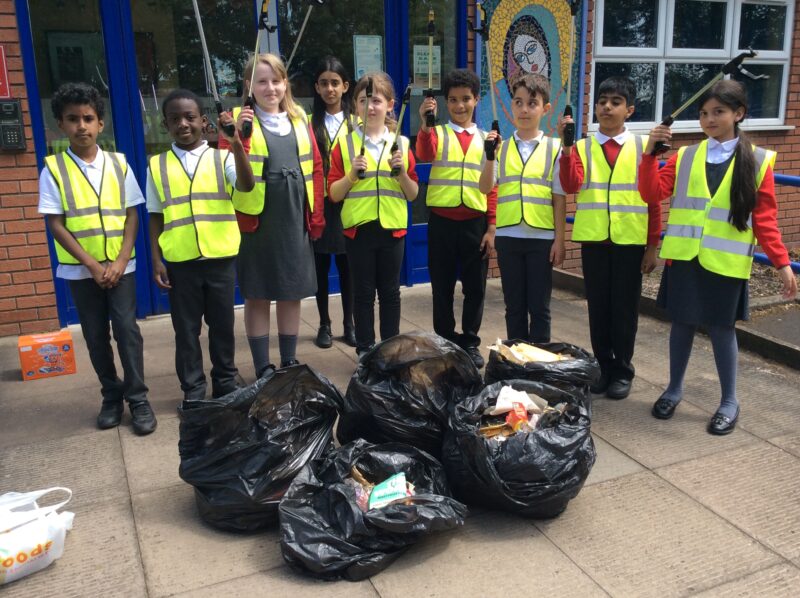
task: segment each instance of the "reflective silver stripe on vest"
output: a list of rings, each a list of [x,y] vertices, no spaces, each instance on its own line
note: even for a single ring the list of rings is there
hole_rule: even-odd
[[[186,225],[192,225],[196,222],[232,222],[236,221],[236,216],[233,214],[199,214],[192,216],[173,220],[164,224],[164,230],[166,231]]]
[[[347,192],[346,197],[348,199],[374,198],[377,194],[377,190],[353,191],[352,190]]]
[[[548,198],[530,197],[526,196],[521,199],[523,203],[539,205],[550,206],[552,205],[552,199]],[[507,196],[505,197],[498,198],[498,204],[520,201],[520,196]]]
[[[637,213],[648,214],[648,206],[627,205],[615,204],[611,204],[608,208],[610,212],[629,213]]]
[[[299,161],[303,161],[310,160],[313,158],[313,154],[314,153],[310,152],[305,154],[300,155],[298,154]]]
[[[702,211],[705,210],[706,204],[710,201],[708,198],[684,196],[685,197],[675,197],[671,205],[672,208],[687,209]]]
[[[622,191],[638,191],[638,187],[636,183],[613,183],[609,184],[600,182],[592,182],[584,186],[584,189],[595,190]]]
[[[729,210],[724,208],[716,207],[712,207],[708,212],[707,217],[711,220],[722,222],[728,222],[729,216]]]
[[[466,162],[467,153],[469,152],[469,148],[464,154],[464,161],[449,160],[450,146],[450,137],[445,127],[441,127],[442,133],[442,155],[441,160],[434,160],[431,167],[448,168],[462,168],[468,170],[482,171],[485,160],[485,154],[482,154],[481,163],[478,165]],[[429,185],[432,184],[429,180]]]
[[[126,200],[125,175],[118,157],[116,154],[107,154],[110,158],[118,181],[118,185],[120,192],[120,206],[126,206]]]
[[[266,156],[256,155],[248,155],[248,158],[251,165],[256,164],[263,164],[267,158]]]
[[[608,208],[608,204],[605,202],[580,202],[576,204],[578,210],[601,210],[606,211]]]
[[[588,189],[592,179],[591,175],[592,167],[591,137],[587,137],[583,142],[585,146],[586,164],[584,168],[584,183],[583,188]]]
[[[754,255],[755,245],[751,243],[733,240],[710,236],[704,236],[701,242],[702,247],[742,256],[751,257]]]
[[[225,188],[225,178],[221,152],[215,152],[214,161],[218,187],[216,192],[199,192],[188,195],[173,196],[171,190],[168,172],[167,160],[168,152],[164,152],[159,157],[159,168],[164,196],[164,207],[174,207],[187,203],[191,200],[227,200],[229,196]],[[197,167],[199,168],[200,162],[205,154],[204,152],[198,161]],[[213,151],[215,150],[209,149],[205,151]]]
[[[616,183],[608,184],[600,182],[592,182],[591,175],[592,166],[591,137],[587,137],[583,142],[585,146],[586,164],[584,168],[584,182],[581,189],[588,190],[629,191],[638,191],[638,186],[636,182],[632,183]],[[643,155],[643,138],[638,135],[633,135],[635,147],[637,171]]]
[[[703,226],[667,224],[665,236],[669,236],[693,239],[700,239],[703,235]]]
[[[681,158],[679,171],[674,193],[675,200],[673,202],[673,207],[680,208],[684,208],[684,198],[688,199],[689,180],[695,156],[700,146],[698,145],[688,146]],[[699,198],[692,197],[692,202]]]
[[[443,147],[442,152],[442,160],[438,163],[435,162],[433,163],[439,166],[452,165],[456,162],[449,162],[449,153],[450,137],[445,127],[441,127]]]
[[[67,206],[65,213],[65,217],[74,217],[92,214],[97,212],[97,207],[85,208],[78,210],[76,205],[74,193],[69,176],[65,160],[65,151],[55,156],[57,166],[62,180],[64,196]],[[101,229],[99,234],[103,234]]]
[[[346,138],[346,143],[348,150],[348,155],[351,163],[355,156],[355,152],[353,140],[353,136],[349,134]]]
[[[406,198],[402,191],[398,191],[381,188],[379,191],[381,197],[388,197],[400,199],[405,201]],[[374,196],[377,194],[375,193],[372,195]]]
[[[475,181],[468,181],[466,180],[462,181],[445,179],[428,179],[428,185],[446,186],[463,187],[479,189],[479,182]]]
[[[78,239],[96,236],[102,236],[104,232],[102,228],[97,228],[93,229],[89,229],[77,231],[70,231],[70,232],[74,238]],[[105,231],[105,238],[123,237],[124,230],[111,230],[109,231]]]
[[[222,152],[214,150],[206,150],[209,151],[214,151],[214,157],[217,185],[217,193],[221,196],[221,199],[226,198],[228,195],[225,188],[225,183],[226,179],[224,169],[222,157]],[[194,194],[192,195],[198,199],[206,199],[205,194]],[[205,197],[198,197],[202,195]]]

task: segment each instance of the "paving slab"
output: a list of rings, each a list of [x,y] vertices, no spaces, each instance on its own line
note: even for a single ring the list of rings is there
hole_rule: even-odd
[[[128,498],[129,491],[118,431],[114,429],[88,435],[74,436],[4,449],[0,463],[0,494],[11,491],[24,492],[57,486],[71,488],[73,496],[69,505],[70,509],[96,503]]]
[[[569,505],[566,511],[557,519],[535,523],[551,542],[612,596],[682,596],[717,586],[733,577],[738,577],[783,561],[780,557],[649,471],[586,487]]]
[[[507,597],[541,595],[586,597],[607,595],[600,587],[529,522],[515,516],[493,511],[469,518],[463,528],[438,535],[413,546],[388,569],[370,579],[382,598],[402,598],[410,596],[445,597],[453,596],[470,597],[501,595]]]
[[[794,434],[792,435],[783,436],[771,439],[772,443],[795,456],[800,458],[800,434]]]
[[[789,564],[780,564],[748,575],[695,595],[695,598],[750,598],[754,596],[761,598],[796,598],[800,584],[800,568]]]
[[[740,429],[728,436],[712,436],[705,431],[710,415],[688,402],[682,402],[671,420],[658,420],[651,415],[652,406],[661,391],[637,377],[634,381],[632,393],[628,398],[620,401],[599,399],[593,401],[592,432],[645,467],[652,468],[687,460],[711,453],[728,451],[736,447],[757,442],[757,438]]]
[[[593,439],[597,457],[594,465],[584,485],[598,484],[598,483],[639,472],[644,470],[643,466],[635,461],[595,434],[593,434]]]
[[[800,563],[800,460],[778,447],[762,442],[756,444],[731,450],[656,470],[659,475],[714,512],[787,559]]]
[[[192,591],[256,573],[282,565],[277,532],[272,530],[250,535],[240,535],[216,530],[202,523],[196,510],[193,487],[185,485],[139,494],[132,497],[136,525],[147,582],[148,596],[153,597],[167,596],[175,593]]]
[[[266,571],[224,582],[208,587],[176,595],[180,598],[240,598],[244,596],[291,596],[295,598],[317,598],[323,594],[326,598],[380,598],[378,594],[368,579],[360,582],[340,581],[324,581],[312,579],[293,572],[287,567],[280,567]]]
[[[178,448],[180,420],[175,414],[171,417],[161,417],[156,431],[149,436],[139,436],[124,433],[120,435],[130,494],[135,495],[185,483],[178,476],[180,461]]]
[[[133,598],[146,597],[147,593],[135,527],[133,523],[130,501],[127,496],[121,499],[81,506],[70,505],[65,509],[75,513],[73,529],[67,533],[63,556],[48,568],[0,589],[0,594],[5,598],[41,598],[45,596],[57,596],[65,598],[83,598],[88,596],[129,597]]]

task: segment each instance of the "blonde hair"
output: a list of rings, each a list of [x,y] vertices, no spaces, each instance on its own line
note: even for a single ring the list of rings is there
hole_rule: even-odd
[[[380,71],[368,73],[360,78],[356,84],[353,93],[354,105],[356,105],[357,99],[360,93],[366,90],[369,80],[372,79],[373,89],[373,94],[379,94],[385,98],[388,102],[396,100],[395,91],[393,82],[389,75]],[[396,130],[397,123],[394,117],[394,111],[387,111],[385,119],[385,125],[391,133]],[[358,110],[355,106],[353,112],[358,116],[363,118],[363,113],[358,115]]]
[[[271,53],[267,53],[251,57],[244,66],[243,77],[244,83],[243,88],[243,92],[245,96],[247,95],[257,57],[258,64],[264,64],[270,66],[275,73],[286,83],[286,89],[284,97],[281,101],[279,107],[283,111],[285,111],[290,118],[297,118],[305,116],[305,111],[294,101],[288,77],[288,72],[282,60],[277,56]]]

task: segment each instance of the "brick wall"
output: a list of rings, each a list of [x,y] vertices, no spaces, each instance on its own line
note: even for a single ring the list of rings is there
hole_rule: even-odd
[[[13,0],[0,0],[0,44],[5,48],[12,97],[22,99],[28,149],[23,153],[0,153],[0,336],[43,331],[59,328],[52,275],[43,219],[37,212],[38,196],[38,174],[33,143],[14,4]]]

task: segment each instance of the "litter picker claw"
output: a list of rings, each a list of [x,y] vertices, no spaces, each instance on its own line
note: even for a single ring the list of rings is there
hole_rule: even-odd
[[[477,3],[477,10],[480,11],[480,25],[469,23],[471,30],[482,37],[484,44],[484,52],[486,56],[487,68],[487,77],[489,85],[489,94],[491,102],[493,119],[491,129],[495,131],[499,134],[500,131],[496,101],[494,90],[494,84],[492,80],[492,68],[491,55],[489,43],[489,32],[487,26],[487,22],[486,13],[482,3]],[[485,140],[484,147],[488,159],[494,159],[494,153],[498,143],[498,139],[493,140]]]
[[[215,78],[208,50],[201,17],[198,5],[196,0],[192,0],[193,7],[195,15],[204,58],[204,65],[210,85],[213,97],[218,114],[222,114],[224,111],[215,82]],[[235,135],[235,124],[231,123],[227,125],[219,125],[227,136],[232,137]]]
[[[277,27],[270,24],[268,14],[269,4],[269,0],[263,0],[259,14],[255,47],[254,54],[254,61],[246,97],[243,103],[244,106],[254,109],[255,103],[253,96],[253,85],[254,81],[258,55],[259,55],[262,31],[266,31],[269,33],[276,31]],[[246,139],[252,135],[252,121],[245,121],[242,123],[241,136]]]
[[[745,59],[757,56],[757,52],[750,48],[723,65],[720,71],[707,83],[683,104],[668,116],[662,120],[661,125],[669,127],[680,114],[694,103],[709,89],[716,83],[728,75],[732,74],[737,71],[743,75],[753,80],[757,80],[769,78],[767,74],[756,75],[745,69],[742,64]],[[658,155],[670,149],[669,145],[661,141],[657,141],[651,153],[653,155]]]

